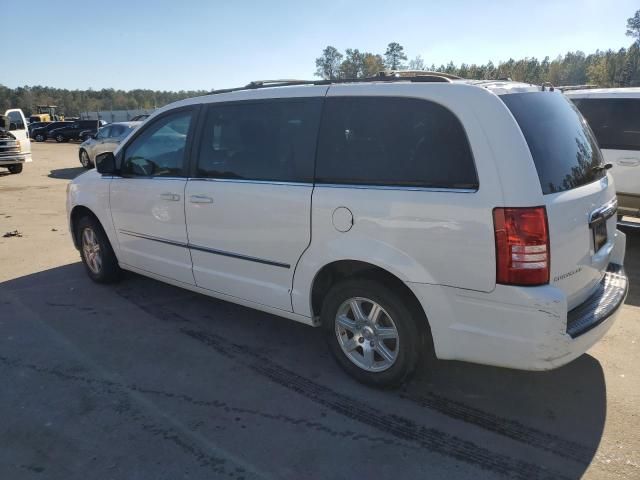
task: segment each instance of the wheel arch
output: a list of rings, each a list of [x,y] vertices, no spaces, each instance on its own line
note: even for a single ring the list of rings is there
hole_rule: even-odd
[[[83,205],[75,205],[71,211],[70,216],[70,227],[72,239],[75,247],[78,249],[80,248],[79,239],[77,235],[77,229],[78,221],[85,216],[89,216],[95,219],[98,223],[104,230],[102,223],[96,214],[92,210],[87,207]]]
[[[414,293],[403,280],[388,270],[375,264],[359,260],[344,259],[330,262],[317,271],[312,282],[310,292],[310,301],[312,317],[316,318],[320,316],[323,302],[332,285],[344,279],[357,277],[375,280],[391,288],[402,295],[411,305],[422,318],[424,326],[427,330],[430,330],[428,317],[422,305]]]

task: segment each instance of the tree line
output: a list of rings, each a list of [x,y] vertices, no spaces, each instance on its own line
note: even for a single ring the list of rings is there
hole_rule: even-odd
[[[55,105],[59,107],[57,113],[68,116],[77,116],[82,112],[88,111],[123,110],[154,109],[179,100],[196,96],[205,95],[209,91],[199,90],[180,91],[176,92],[139,89],[129,91],[109,89],[95,90],[71,90],[40,86],[29,86],[10,88],[0,85],[0,111],[4,112],[7,108],[21,108],[26,115],[36,113],[36,105]]]
[[[548,82],[558,86],[575,85],[596,85],[602,87],[617,87],[640,86],[640,9],[628,20],[626,34],[635,40],[631,46],[617,50],[597,51],[588,55],[581,51],[569,52],[552,60],[548,56],[541,60],[534,58],[513,59],[495,64],[491,61],[482,65],[462,63],[456,66],[452,61],[445,65],[430,65],[419,55],[407,62],[408,58],[402,46],[395,42],[389,43],[384,54],[377,54],[349,48],[343,54],[333,46],[327,46],[315,61],[316,69],[315,75],[324,79],[343,79],[372,77],[385,70],[422,70],[447,73],[470,79],[510,79],[523,82],[537,84]]]
[[[510,59],[496,65],[492,62],[480,65],[463,63],[457,66],[452,61],[445,65],[428,64],[420,55],[409,60],[402,46],[396,42],[389,43],[383,54],[348,48],[343,54],[333,46],[327,46],[315,61],[316,70],[315,75],[325,79],[343,79],[372,77],[385,70],[423,70],[443,72],[471,79],[493,79],[510,78],[517,81],[538,84],[549,82],[556,86],[589,84],[607,87],[640,86],[640,9],[628,20],[626,34],[635,40],[631,46],[617,50],[597,51],[588,55],[580,51],[571,52],[551,60],[548,56],[541,60],[536,58]],[[124,110],[153,109],[181,99],[207,94],[204,90],[195,90],[173,92],[138,89],[129,91],[109,89],[95,90],[72,90],[38,86],[29,86],[10,88],[0,85],[0,111],[10,108],[20,108],[28,115],[35,112],[36,105],[58,105],[58,113],[68,116],[76,116],[85,111]]]

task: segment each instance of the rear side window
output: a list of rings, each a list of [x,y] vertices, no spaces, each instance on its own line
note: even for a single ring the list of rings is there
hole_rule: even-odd
[[[629,150],[640,150],[640,99],[606,99],[574,99],[573,101],[589,123],[596,137],[601,148],[606,149]]]
[[[601,167],[602,157],[595,139],[587,123],[570,101],[561,93],[541,92],[505,94],[500,97],[507,106],[517,121],[525,137],[536,167],[543,193],[548,194],[564,191],[582,186],[604,177],[606,173]]]
[[[316,181],[320,183],[355,184],[421,187],[478,189],[478,181],[471,150],[463,126],[454,114],[443,106],[426,100],[392,97],[331,97],[326,99],[320,133],[316,171]]]
[[[313,178],[313,169],[316,141],[321,108],[321,98],[275,100],[256,103],[242,103],[215,105],[209,107],[201,139],[197,169],[197,175],[201,177],[272,181],[311,182]]]

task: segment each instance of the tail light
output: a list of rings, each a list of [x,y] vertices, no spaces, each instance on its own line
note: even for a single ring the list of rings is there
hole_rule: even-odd
[[[549,283],[550,261],[548,225],[545,207],[534,207],[532,208],[495,208],[493,212],[496,250],[496,282],[501,284],[514,285],[540,285]]]

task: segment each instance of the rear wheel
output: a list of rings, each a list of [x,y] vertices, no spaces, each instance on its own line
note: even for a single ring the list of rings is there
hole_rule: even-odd
[[[55,137],[56,142],[61,143],[65,141],[65,137],[63,135],[59,134]]]
[[[106,235],[99,222],[93,216],[85,216],[78,221],[76,229],[76,234],[80,248],[81,257],[85,266],[87,273],[92,280],[99,283],[111,283],[120,279],[121,271],[117,259],[110,243]]]
[[[10,165],[7,167],[10,173],[13,174],[17,174],[21,173],[23,169],[23,165],[21,164],[13,164],[15,165]]]
[[[323,304],[321,318],[327,334],[327,339],[331,350],[341,367],[360,382],[379,387],[393,387],[401,383],[412,374],[420,357],[423,332],[418,323],[425,320],[415,312],[406,296],[395,292],[377,281],[367,279],[351,278],[338,283],[328,293]]]
[[[83,167],[89,169],[93,167],[93,164],[90,159],[88,154],[85,149],[80,149],[79,158],[80,156],[80,161]]]
[[[37,135],[36,133],[35,139],[36,141],[41,142],[45,141],[46,139],[44,135],[40,133],[38,133]]]

